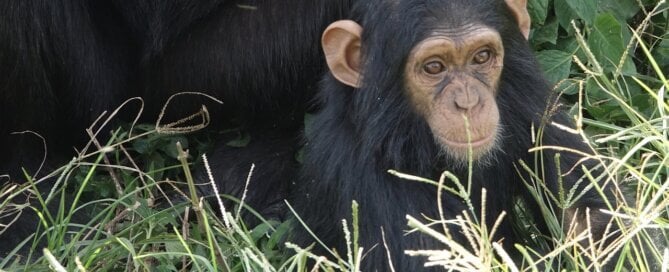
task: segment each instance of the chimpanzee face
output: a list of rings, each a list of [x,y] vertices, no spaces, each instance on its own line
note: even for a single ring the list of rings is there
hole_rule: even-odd
[[[445,30],[437,30],[414,46],[409,56],[405,69],[405,80],[406,90],[416,111],[425,118],[437,141],[451,157],[466,160],[470,146],[475,159],[489,152],[494,146],[499,133],[499,113],[495,98],[503,64],[504,50],[498,32],[485,26],[471,25],[464,29],[455,31]]]

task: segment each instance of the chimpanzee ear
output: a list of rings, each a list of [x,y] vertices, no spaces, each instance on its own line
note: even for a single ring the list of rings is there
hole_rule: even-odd
[[[528,38],[530,29],[531,21],[527,8],[527,0],[505,0],[510,9],[514,15],[517,21],[521,31],[526,38]]]
[[[330,70],[334,77],[344,84],[357,88],[360,87],[360,39],[362,31],[362,27],[354,21],[348,20],[340,20],[329,25],[324,32],[322,36],[322,45],[327,63]]]

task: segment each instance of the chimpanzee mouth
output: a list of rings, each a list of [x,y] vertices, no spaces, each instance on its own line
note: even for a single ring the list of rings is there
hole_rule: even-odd
[[[458,141],[449,140],[445,137],[441,136],[438,137],[440,141],[441,141],[446,145],[452,148],[460,148],[465,149],[470,147],[471,145],[472,149],[477,149],[486,146],[490,143],[495,139],[496,133],[492,133],[487,136],[486,137],[475,140],[462,142]]]
[[[441,154],[450,160],[451,165],[456,168],[462,168],[466,167],[468,161],[471,159],[479,166],[486,166],[494,164],[495,158],[493,154],[501,148],[498,146],[499,138],[500,138],[497,129],[483,138],[478,138],[475,140],[468,142],[463,142],[450,140],[438,134],[435,134],[435,140],[441,147]]]

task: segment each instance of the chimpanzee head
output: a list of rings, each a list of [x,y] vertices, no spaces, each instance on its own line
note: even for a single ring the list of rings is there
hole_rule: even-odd
[[[444,153],[458,161],[467,161],[470,148],[474,159],[483,157],[497,147],[502,128],[498,104],[496,100],[505,63],[505,35],[512,35],[515,40],[526,38],[529,28],[529,18],[525,5],[526,0],[488,1],[442,0],[411,1],[407,0],[380,0],[368,5],[375,5],[360,13],[365,14],[361,19],[338,21],[330,25],[323,34],[322,43],[331,73],[338,81],[361,91],[380,91],[400,88],[403,100],[408,101],[413,112],[426,122],[433,137]]]

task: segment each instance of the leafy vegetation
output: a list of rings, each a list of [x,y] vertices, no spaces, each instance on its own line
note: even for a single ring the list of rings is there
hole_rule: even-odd
[[[613,264],[618,271],[668,271],[669,253],[664,231],[668,229],[667,210],[669,198],[669,82],[666,77],[669,66],[669,7],[665,1],[635,0],[529,0],[533,26],[530,41],[550,81],[556,84],[555,94],[562,97],[576,123],[576,129],[565,129],[582,135],[598,152],[596,159],[620,188],[619,196],[622,206],[609,207],[624,235],[606,248],[588,242],[589,233],[563,232],[570,222],[561,222],[557,207],[567,207],[578,194],[567,189],[563,195],[552,196],[541,187],[541,175],[536,174],[525,183],[545,210],[544,215],[556,240],[535,235],[529,221],[518,228],[533,238],[531,243],[516,246],[525,258],[520,264],[496,243],[495,226],[481,226],[476,222],[484,222],[485,212],[465,211],[459,218],[443,218],[432,223],[410,217],[408,227],[427,233],[445,244],[442,251],[411,250],[408,254],[431,257],[427,265],[471,271],[549,271],[557,264],[569,271],[599,271],[604,263]],[[341,228],[350,238],[350,250],[338,256],[320,257],[283,240],[290,231],[290,222],[263,221],[258,226],[247,226],[239,217],[243,199],[203,199],[197,195],[191,171],[192,162],[207,162],[202,151],[210,149],[210,135],[184,135],[170,125],[126,127],[115,132],[105,145],[93,145],[68,164],[46,177],[38,177],[26,186],[5,185],[0,191],[0,216],[15,216],[22,210],[39,210],[41,221],[35,236],[46,239],[46,244],[34,244],[34,239],[25,240],[27,250],[0,257],[0,270],[55,271],[216,271],[356,271],[363,258],[357,246],[357,223],[365,218],[343,223]],[[442,191],[468,201],[471,192],[463,191],[467,181],[459,181],[446,172],[439,182],[393,173],[414,182],[427,182],[438,186],[448,179],[464,185]],[[433,223],[458,226],[471,238],[470,245],[458,245],[447,234],[427,227]],[[25,205],[19,200],[50,176],[58,181],[48,194]],[[541,173],[541,165],[526,162],[518,165],[518,171]],[[243,146],[249,140],[243,135],[231,136],[230,145]],[[584,182],[595,184],[599,177],[588,177]],[[515,212],[522,216],[522,203]],[[543,147],[539,146],[533,151],[540,152]],[[585,257],[595,259],[591,264]]]

